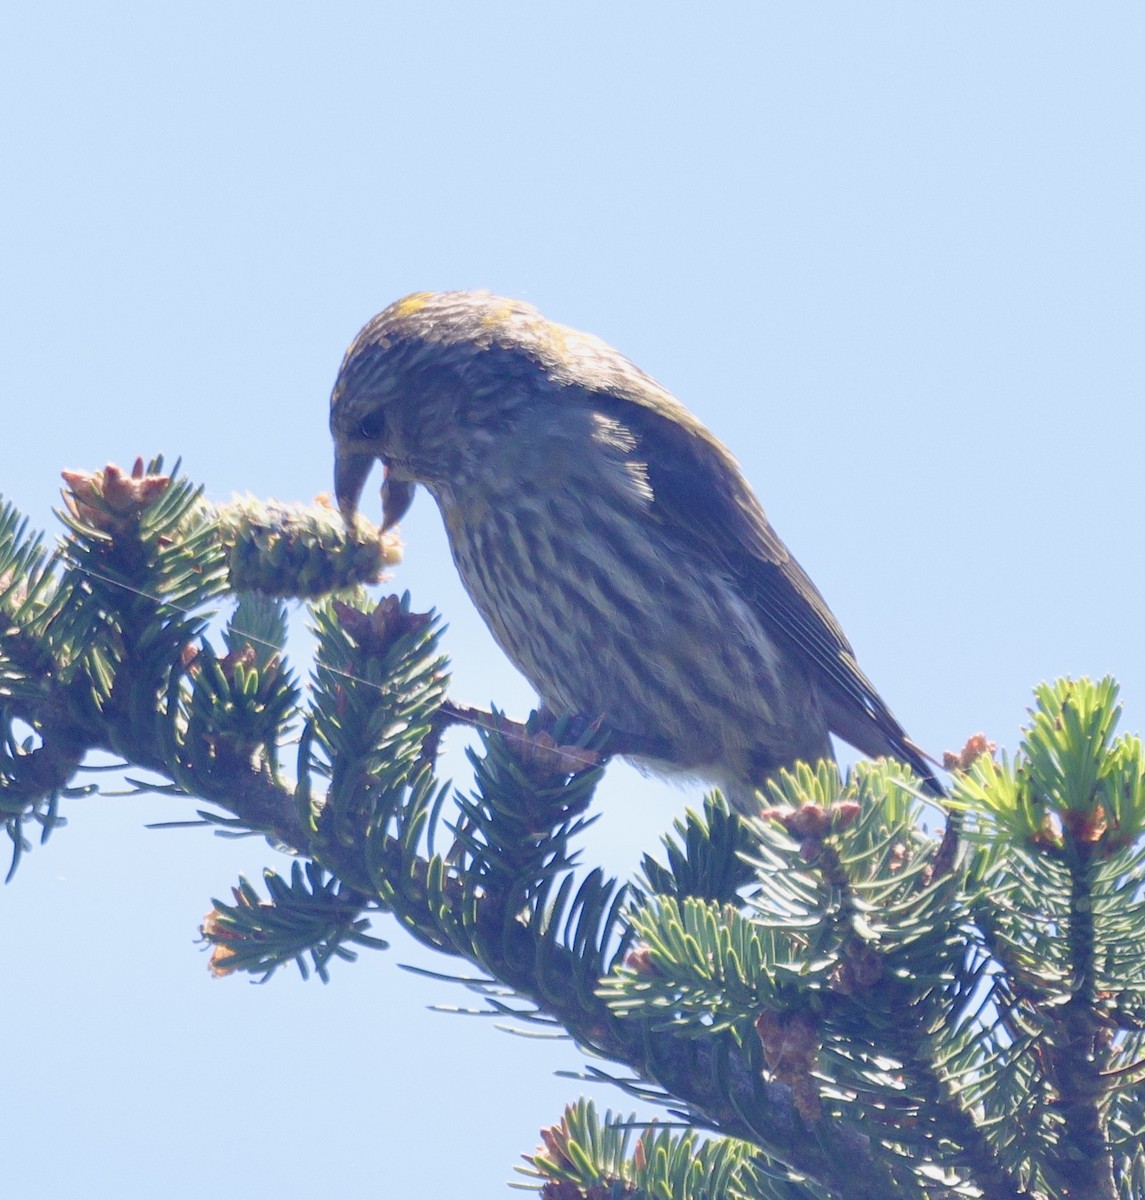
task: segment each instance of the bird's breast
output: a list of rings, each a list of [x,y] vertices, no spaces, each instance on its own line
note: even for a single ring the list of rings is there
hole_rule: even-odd
[[[805,680],[795,675],[731,580],[684,555],[652,516],[637,487],[612,479],[595,488],[585,486],[584,472],[573,469],[492,486],[438,498],[461,579],[498,643],[554,713],[600,715],[617,730],[673,746],[674,760],[689,768],[757,752],[749,743],[765,726],[776,741],[778,758],[816,722],[807,716],[816,703]]]

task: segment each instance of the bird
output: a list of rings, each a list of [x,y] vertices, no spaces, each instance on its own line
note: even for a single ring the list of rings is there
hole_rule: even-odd
[[[368,475],[380,459],[386,469],[381,490],[383,527],[391,527],[407,513],[419,485],[436,501],[462,583],[499,646],[536,690],[542,711],[554,718],[596,719],[628,758],[645,770],[710,782],[742,813],[758,813],[765,784],[794,763],[833,758],[832,733],[870,757],[890,756],[909,764],[929,794],[943,794],[923,751],[912,742],[856,661],[853,649],[819,591],[779,538],[729,450],[669,391],[600,338],[546,319],[532,304],[479,291],[416,292],[390,305],[367,322],[348,347],[333,387],[330,412],[336,499],[346,521],[354,521]]]

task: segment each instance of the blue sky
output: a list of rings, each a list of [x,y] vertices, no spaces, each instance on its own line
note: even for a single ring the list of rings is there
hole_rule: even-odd
[[[142,5],[11,5],[0,19],[0,404],[5,414],[0,490],[47,529],[61,470],[165,452],[219,499],[237,492],[304,500],[331,486],[326,401],[343,350],[362,322],[399,295],[426,288],[483,287],[532,300],[550,317],[601,334],[672,389],[735,451],[779,531],[830,601],[867,671],[916,740],[938,752],[980,729],[1012,748],[1034,684],[1064,673],[1118,675],[1130,731],[1145,725],[1143,405],[1145,10],[1134,4],[525,5],[521,4]],[[341,1196],[500,1194],[514,1162],[580,1087],[552,1073],[584,1061],[567,1043],[535,1042],[425,1007],[468,1004],[464,990],[399,971],[399,961],[449,969],[394,935],[394,950],[335,968],[333,983],[211,981],[192,938],[212,896],[277,859],[267,846],[142,827],[190,812],[155,799],[75,802],[66,828],[27,858],[1,898],[7,1128],[18,1131],[4,1174],[15,1195],[300,1194],[333,1185]],[[423,496],[403,526],[409,550],[393,584],[446,614],[457,698],[525,713],[533,696],[502,659],[456,582],[433,505]],[[624,873],[697,795],[614,768],[584,858]],[[446,768],[466,782],[456,736]]]

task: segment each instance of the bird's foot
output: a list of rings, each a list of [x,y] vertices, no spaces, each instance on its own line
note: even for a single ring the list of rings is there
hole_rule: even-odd
[[[421,760],[435,764],[443,734],[451,725],[462,725],[497,733],[507,741],[524,767],[542,776],[571,775],[598,765],[614,751],[591,744],[600,741],[604,718],[579,715],[559,718],[544,708],[534,712],[524,724],[501,714],[447,700],[442,703],[422,744]]]

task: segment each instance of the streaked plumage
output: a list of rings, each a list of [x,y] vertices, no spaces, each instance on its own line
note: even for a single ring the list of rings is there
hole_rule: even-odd
[[[387,524],[400,519],[421,483],[439,504],[461,579],[500,645],[555,714],[597,716],[646,758],[719,782],[742,809],[752,807],[752,789],[780,766],[830,755],[830,731],[869,755],[891,754],[908,762],[937,790],[926,763],[859,668],[846,638],[817,590],[775,534],[729,451],[667,391],[598,338],[549,322],[533,306],[483,293],[418,293],[392,305],[365,326],[346,353],[332,396],[331,426],[336,448],[336,493],[345,512],[354,510],[374,460],[387,463],[382,503]]]

